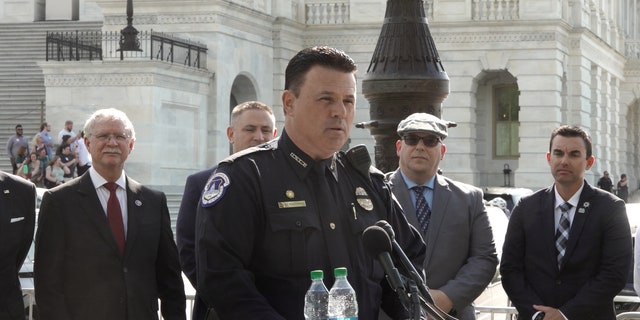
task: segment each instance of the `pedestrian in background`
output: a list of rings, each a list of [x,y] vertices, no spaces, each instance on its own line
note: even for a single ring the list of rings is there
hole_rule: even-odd
[[[29,143],[27,138],[23,134],[23,128],[21,124],[17,124],[15,127],[15,134],[8,139],[6,148],[7,152],[7,156],[9,157],[12,168],[12,174],[17,174],[18,165],[22,163],[25,159],[29,151]]]
[[[51,125],[46,122],[45,122],[40,126],[40,130],[39,134],[42,138],[42,142],[45,147],[47,151],[47,155],[51,160],[55,154],[54,151],[53,146],[54,148],[54,143],[53,139],[50,134],[51,127],[49,126]]]
[[[608,171],[604,171],[603,175],[597,182],[597,187],[601,189],[611,193],[612,191],[613,183],[609,175]]]
[[[628,186],[627,175],[623,173],[620,178],[620,179],[617,183],[617,196],[622,199],[626,203],[628,200]]]

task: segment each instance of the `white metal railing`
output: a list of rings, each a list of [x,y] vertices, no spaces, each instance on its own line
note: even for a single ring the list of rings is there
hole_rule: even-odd
[[[617,320],[636,320],[640,319],[640,312],[626,312],[624,313],[618,314],[616,317]]]
[[[484,306],[475,306],[476,314],[478,320],[483,320],[488,319],[493,320],[500,319],[504,319],[508,320],[513,319],[513,316],[518,314],[515,307],[506,307]],[[615,320],[640,320],[640,312],[625,312],[617,315]]]
[[[350,12],[349,1],[336,1],[332,2],[305,3],[305,22],[308,24],[343,24],[349,22]]]
[[[23,291],[23,299],[25,302],[25,306],[28,307],[28,320],[34,320],[34,316],[33,312],[35,303],[35,296],[33,288],[23,288],[22,293]],[[191,317],[193,310],[195,300],[195,296],[192,294],[186,294],[186,319],[191,320]],[[159,310],[158,315],[160,319],[163,319]]]
[[[33,320],[34,318],[33,312],[33,308],[35,304],[35,296],[34,289],[32,288],[22,289],[23,295],[23,299],[25,303],[25,306],[29,307],[28,308],[28,320]]]
[[[519,18],[519,0],[473,0],[472,15],[472,20],[515,20]]]
[[[515,307],[486,306],[475,306],[476,316],[477,320],[509,320],[513,318],[513,315],[518,315],[517,311]]]

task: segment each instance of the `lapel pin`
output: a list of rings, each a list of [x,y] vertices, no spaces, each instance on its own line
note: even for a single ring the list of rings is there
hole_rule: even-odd
[[[139,200],[135,200],[135,202],[134,202],[136,206],[140,207],[141,205],[142,207],[142,202]]]
[[[9,194],[10,192],[10,190],[6,189],[4,190],[4,194]]]
[[[588,202],[584,202],[583,205],[584,208],[588,208],[590,205],[590,203]]]
[[[581,213],[585,213],[585,208],[579,208],[578,212]]]

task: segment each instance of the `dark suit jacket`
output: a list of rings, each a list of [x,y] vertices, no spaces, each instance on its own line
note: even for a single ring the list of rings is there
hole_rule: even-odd
[[[218,166],[214,167],[197,172],[187,177],[185,187],[178,215],[176,226],[176,235],[177,243],[182,269],[194,288],[197,288],[195,247],[195,229],[196,213],[202,192],[207,181]],[[201,320],[206,319],[207,308],[206,305],[199,295],[196,295],[192,319],[195,320]]]
[[[452,300],[457,319],[475,319],[475,312],[471,304],[484,290],[494,276],[498,262],[492,232],[482,198],[482,191],[475,187],[448,179],[440,175],[436,175],[431,218],[427,233],[422,235],[427,246],[424,265],[427,285],[431,288],[442,290]],[[399,168],[387,176],[393,193],[401,205],[407,219],[416,229],[420,230],[420,225],[415,213],[415,207],[410,197],[408,187],[403,179]]]
[[[89,174],[80,177],[48,191],[43,197],[36,236],[35,281],[36,297],[41,319],[71,320],[75,319],[134,320],[158,319],[158,298],[161,301],[163,319],[185,320],[185,297],[178,256],[170,224],[170,218],[164,193],[149,189],[127,177],[127,196],[128,226],[124,257],[121,256]]]
[[[36,190],[34,184],[16,176],[0,171],[0,303],[0,320],[23,320],[25,314],[21,288],[18,275],[20,269],[32,243],[35,223]]]
[[[570,231],[563,266],[559,271],[556,258],[554,213],[555,195],[553,186],[523,198],[513,210],[506,235],[500,269],[504,288],[523,319],[530,319],[535,311],[531,305],[535,304],[559,308],[568,319],[586,320],[591,319],[604,320],[615,319],[613,298],[624,287],[629,271],[632,255],[632,241],[624,202],[611,194],[591,186],[585,181]]]

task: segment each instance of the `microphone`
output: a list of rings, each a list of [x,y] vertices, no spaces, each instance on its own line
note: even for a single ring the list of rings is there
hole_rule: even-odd
[[[398,258],[403,266],[404,270],[410,277],[418,286],[424,298],[430,303],[434,304],[433,298],[431,296],[425,283],[425,281],[415,268],[413,264],[406,255],[402,248],[400,246],[395,239],[395,233],[392,226],[388,222],[384,220],[380,220],[375,223],[375,225],[383,229],[387,234],[391,241],[392,250]]]
[[[380,227],[374,225],[365,229],[362,235],[362,240],[365,248],[372,257],[376,257],[383,268],[385,272],[387,281],[390,285],[392,290],[397,293],[400,300],[403,305],[407,310],[411,310],[411,305],[408,296],[406,292],[404,283],[398,270],[395,266],[392,260],[389,252],[392,250],[391,241],[386,231]]]
[[[395,236],[393,229],[386,221],[382,220],[373,225],[365,229],[362,236],[363,244],[370,255],[377,257],[385,272],[387,280],[393,290],[398,296],[403,306],[410,312],[415,312],[414,319],[420,319],[420,308],[410,298],[405,289],[405,285],[399,272],[393,262],[389,253],[392,249],[403,261],[403,265],[407,263],[411,270],[405,265],[404,267],[411,277],[410,284],[410,288],[415,289],[414,299],[418,299],[429,315],[436,320],[445,320],[436,310],[435,304],[423,280],[420,276],[415,268],[395,240],[391,240],[390,236]],[[428,302],[423,300],[428,298]]]

